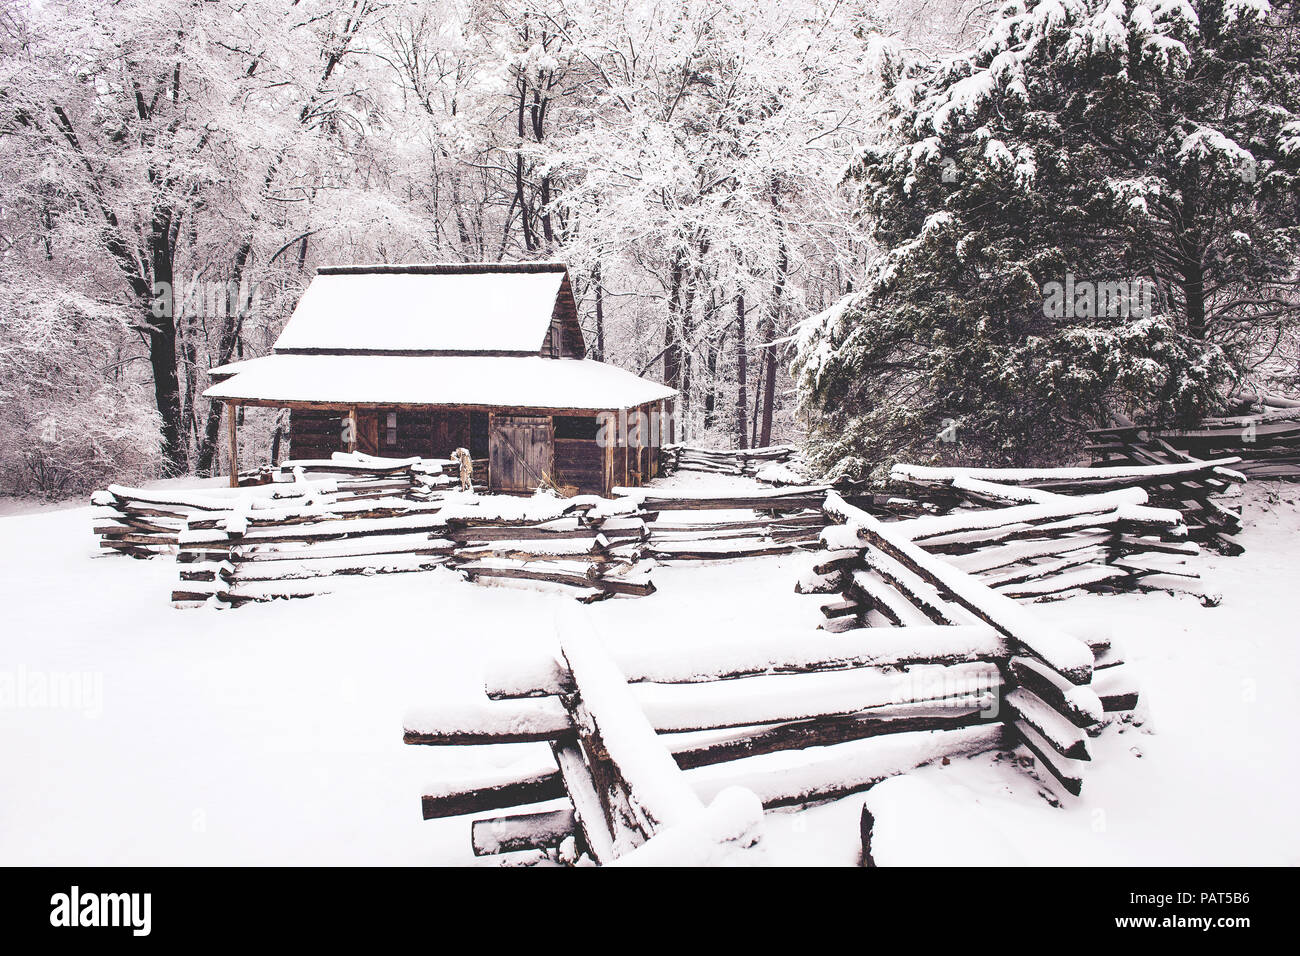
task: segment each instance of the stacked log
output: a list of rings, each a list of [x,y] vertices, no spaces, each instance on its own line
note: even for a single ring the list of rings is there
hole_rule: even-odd
[[[772,513],[819,507],[830,486],[824,485],[807,485],[705,495],[689,491],[643,488],[614,488],[614,494],[635,499],[644,512],[679,511],[749,510]]]
[[[645,524],[616,515],[601,515],[592,501],[563,500],[527,506],[538,515],[532,521],[514,515],[520,508],[517,498],[498,501],[494,512],[491,499],[481,499],[463,507],[390,499],[275,512],[229,511],[192,518],[179,537],[180,584],[172,600],[184,604],[214,600],[223,605],[312,595],[330,590],[329,578],[338,575],[362,575],[427,570],[445,565],[473,581],[527,581],[575,587],[584,601],[618,595],[645,596],[655,591],[644,569],[637,568]]]
[[[1069,793],[1081,793],[1085,764],[1090,758],[1087,738],[1098,734],[1107,714],[1133,710],[1139,701],[1136,686],[1108,634],[1086,633],[1077,637],[1037,621],[1003,589],[997,589],[921,547],[926,534],[939,530],[944,518],[924,518],[885,523],[832,493],[826,501],[827,513],[845,523],[823,532],[829,548],[857,555],[846,560],[841,557],[836,570],[845,600],[823,607],[829,623],[852,619],[869,626],[879,620],[895,629],[922,626],[922,622],[957,625],[981,622],[993,628],[1006,644],[1006,657],[997,659],[1004,692],[1001,699],[1008,730]]]
[[[567,681],[564,694],[547,699],[556,724],[565,729],[549,739],[556,770],[517,780],[501,780],[481,793],[460,796],[462,805],[495,808],[516,805],[510,801],[542,794],[567,797],[567,806],[560,810],[520,813],[474,823],[471,836],[476,854],[554,849],[562,862],[573,863],[583,856],[604,865],[700,865],[743,864],[754,859],[750,852],[762,839],[762,804],[753,793],[732,787],[710,797],[707,805],[658,737],[639,702],[584,620],[568,624],[560,640],[560,659]],[[449,796],[431,815],[427,801],[425,817],[438,815],[458,798]]]
[[[1286,400],[1269,399],[1264,411],[1205,419],[1191,429],[1158,429],[1137,427],[1126,421],[1088,433],[1095,443],[1089,446],[1095,465],[1103,468],[1115,462],[1129,462],[1141,465],[1193,464],[1228,456],[1236,460],[1229,475],[1216,472],[1210,475],[1170,483],[1152,489],[1157,500],[1185,509],[1192,538],[1229,555],[1241,554],[1242,546],[1232,537],[1240,530],[1240,512],[1226,504],[1225,495],[1233,483],[1246,478],[1292,480],[1300,479],[1300,408],[1293,403],[1277,404]]]
[[[299,490],[301,497],[255,499],[241,509],[226,498],[184,517],[178,540],[182,582],[172,596],[179,603],[216,599],[222,603],[305,596],[329,589],[330,576],[416,571],[444,565],[479,583],[517,583],[568,588],[582,601],[655,593],[649,574],[655,563],[719,561],[824,548],[826,486],[803,486],[710,496],[634,488],[614,502],[589,496],[567,499],[477,498],[448,503],[338,496],[331,486],[301,482],[272,488],[275,492]],[[901,521],[919,545],[1011,597],[1037,601],[1077,590],[1170,584],[1171,577],[1196,578],[1185,562],[1198,553],[1177,512],[1144,507],[1144,492],[1134,488],[1074,498],[1036,488],[997,485],[964,475],[916,478],[945,485],[945,494],[987,507]],[[820,589],[836,590],[843,551],[831,548],[817,560],[824,569]]]
[[[414,458],[400,459],[381,458],[360,453],[337,452],[330,459],[286,461],[280,465],[241,473],[238,480],[240,487],[246,487],[309,480],[335,480],[340,494],[355,497],[405,497],[428,500],[453,485],[457,467],[451,460]]]
[[[663,778],[680,780],[675,789],[703,802],[716,800],[731,787],[743,787],[764,807],[796,806],[861,790],[886,777],[921,764],[1001,747],[1005,736],[993,706],[1001,682],[997,667],[981,659],[1002,652],[999,640],[986,625],[973,625],[905,634],[874,647],[869,640],[797,638],[757,645],[749,641],[702,649],[699,655],[638,654],[626,649],[604,649],[588,638],[583,653],[602,657],[606,695],[620,700],[624,724],[639,724],[637,748],[612,747],[607,724],[587,716],[593,700],[591,672],[574,655],[572,634],[561,634],[561,657],[509,662],[486,680],[487,703],[467,708],[437,707],[409,713],[403,738],[407,744],[441,746],[549,741],[555,766],[447,780],[421,798],[423,817],[430,819],[515,807],[519,812],[475,824],[471,833],[475,854],[547,849],[573,837],[577,850],[604,864],[656,839],[660,815],[643,790],[622,783],[637,776],[649,753]],[[561,812],[530,808],[528,804],[567,797]],[[761,759],[774,752],[787,755],[778,769]],[[929,664],[932,649],[943,664]]]
[[[656,591],[648,574],[656,562],[717,560],[785,553],[816,546],[826,519],[821,509],[807,506],[819,501],[825,489],[803,487],[715,497],[675,497],[636,489],[636,496],[612,501],[591,496],[519,498],[495,496],[428,501],[393,498],[370,500],[361,494],[345,500],[321,493],[293,507],[278,501],[242,507],[229,498],[184,519],[178,533],[181,585],[172,593],[175,603],[192,604],[213,600],[224,605],[316,594],[330,589],[329,577],[452,568],[471,582],[559,586],[586,603],[615,596],[643,597]],[[708,515],[725,509],[742,512],[719,520],[662,521],[661,513],[690,509]]]
[[[629,859],[662,838],[665,812],[654,793],[671,792],[691,816],[730,787],[741,786],[765,807],[799,806],[852,793],[922,764],[986,751],[1022,747],[1066,793],[1080,794],[1091,744],[1108,718],[1137,706],[1137,694],[1107,633],[1067,634],[1034,618],[1024,607],[913,543],[917,523],[880,521],[833,493],[826,496],[825,514],[838,525],[823,530],[824,552],[810,559],[842,582],[842,599],[824,606],[827,634],[728,638],[666,654],[661,647],[610,646],[561,630],[561,655],[505,662],[485,679],[486,701],[475,705],[426,708],[406,716],[405,743],[438,746],[549,742],[554,764],[444,780],[420,801],[426,820],[514,808],[510,814],[473,822],[471,840],[476,855],[528,852],[571,863],[584,854],[600,864]],[[652,766],[664,790],[635,785]],[[621,747],[609,728],[637,728],[621,739],[637,745]],[[565,799],[563,808],[533,805]],[[762,758],[781,752],[779,764]]]
[[[818,546],[818,533],[827,524],[821,505],[828,487],[823,485],[785,487],[746,492],[726,492],[713,495],[640,488],[616,488],[615,493],[634,499],[647,526],[647,554],[659,562],[710,561],[785,554]],[[722,510],[738,514],[715,518],[711,514]]]
[[[813,508],[802,508],[787,514],[770,517],[759,516],[727,521],[667,521],[661,516],[648,525],[647,555],[661,562],[708,561],[785,554],[817,547],[819,532],[827,525],[823,511]]]
[[[457,543],[451,564],[473,582],[529,582],[575,588],[578,599],[588,603],[614,596],[645,597],[656,590],[648,575],[651,564],[642,564],[647,534],[644,521],[638,516],[603,512],[599,505],[585,502],[560,505],[555,516],[529,522],[466,518],[449,519],[445,534]]]
[[[1110,427],[1092,430],[1088,433],[1094,444],[1089,447],[1098,465],[1121,460],[1148,463],[1153,459],[1187,461],[1235,456],[1242,459],[1236,470],[1252,479],[1300,480],[1300,401],[1245,392],[1227,414],[1204,418],[1191,427],[1172,428],[1135,426],[1127,420],[1114,422]]]
[[[398,499],[431,503],[439,501],[451,480],[441,473],[441,462],[414,459],[396,460],[338,453],[332,459],[289,461],[280,466],[240,474],[238,488],[208,488],[175,492],[112,485],[90,497],[100,546],[136,557],[176,553],[179,534],[190,518],[233,511],[244,501],[249,511],[277,512],[293,509],[329,508],[347,510],[362,517],[369,509],[364,503]],[[362,502],[360,509],[350,506]]]
[[[91,495],[93,531],[99,538],[99,547],[140,558],[175,552],[178,536],[188,515],[198,510],[220,511],[230,506],[227,502],[215,497],[202,498],[198,495],[178,495],[110,485],[108,489],[97,491]]]
[[[1029,600],[1050,600],[1075,590],[1121,590],[1182,587],[1200,576],[1187,563],[1201,553],[1179,510],[1148,507],[1149,493],[1141,486],[1190,474],[1208,474],[1210,462],[1176,469],[946,469],[899,465],[893,473],[894,480],[939,489],[942,497],[965,504],[944,515],[898,522],[912,541],[1010,597]],[[1078,490],[1105,487],[1113,490],[1072,496],[1061,493],[1061,489]],[[1096,475],[1091,481],[1079,481],[1080,475]]]
[[[654,593],[648,573],[655,563],[729,560],[823,548],[828,485],[801,485],[703,495],[695,492],[644,488],[616,489],[621,498],[446,498],[438,463],[338,456],[326,461],[292,463],[244,489],[175,493],[113,487],[95,496],[101,546],[140,556],[175,550],[183,567],[174,600],[186,604],[216,598],[220,604],[303,596],[329,589],[327,577],[451,567],[473,582],[565,586],[583,601]],[[1198,577],[1187,563],[1200,552],[1177,510],[1148,507],[1148,491],[1199,481],[1210,489],[1240,478],[1225,459],[1133,467],[1062,469],[938,469],[899,465],[892,477],[911,488],[908,497],[856,494],[851,502],[878,516],[911,515],[898,523],[920,546],[1012,598],[1040,601],[1081,590],[1167,587]],[[836,591],[849,549],[828,548],[803,586],[812,591]]]
[[[1243,548],[1234,538],[1241,526],[1240,511],[1226,504],[1232,486],[1245,480],[1248,476],[1261,477],[1265,474],[1237,454],[1208,459],[1198,458],[1176,447],[1162,433],[1158,437],[1127,424],[1111,429],[1092,430],[1088,433],[1095,443],[1089,446],[1095,468],[1108,469],[1121,462],[1141,467],[1158,468],[1176,467],[1199,468],[1213,461],[1229,462],[1232,466],[1173,475],[1166,481],[1147,485],[1155,502],[1184,510],[1190,538],[1224,554],[1235,555],[1242,553]]]
[[[225,606],[283,598],[305,597],[330,591],[335,577],[428,570],[447,563],[455,550],[455,542],[441,536],[446,527],[439,517],[440,503],[419,504],[392,499],[386,502],[352,502],[350,507],[326,506],[263,515],[238,509],[189,519],[178,540],[179,584],[172,594],[172,601],[182,605],[209,602]]]
[[[100,537],[100,547],[137,557],[176,553],[179,535],[191,517],[229,512],[240,500],[247,500],[250,508],[283,509],[294,503],[333,495],[332,485],[299,482],[251,492],[222,488],[177,492],[141,489],[115,485],[94,493],[91,498],[94,533]]]
[[[711,449],[681,444],[660,446],[660,474],[669,475],[679,470],[687,470],[718,474],[754,477],[759,470],[772,463],[788,463],[797,456],[798,449],[790,444],[750,449]]]

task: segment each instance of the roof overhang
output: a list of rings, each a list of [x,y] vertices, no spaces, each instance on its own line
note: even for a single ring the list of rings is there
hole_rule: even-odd
[[[583,359],[554,359],[535,356],[443,356],[274,354],[212,369],[214,383],[203,394],[213,400],[280,407],[302,405],[345,408],[350,407],[433,406],[598,411],[629,409],[675,397],[677,391],[609,364]]]

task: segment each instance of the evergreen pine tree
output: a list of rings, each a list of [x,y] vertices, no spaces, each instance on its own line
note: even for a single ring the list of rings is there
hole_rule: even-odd
[[[1164,422],[1185,420],[1211,406],[1245,360],[1250,340],[1242,331],[1299,317],[1295,292],[1300,148],[1300,30],[1296,3],[1237,0],[1011,0],[992,18],[985,38],[971,54],[938,63],[917,63],[885,50],[881,57],[891,120],[885,141],[866,150],[849,172],[881,250],[860,292],[803,324],[794,366],[819,462],[840,472],[880,474],[894,459],[1029,463],[1078,456],[1083,431],[1113,409]]]

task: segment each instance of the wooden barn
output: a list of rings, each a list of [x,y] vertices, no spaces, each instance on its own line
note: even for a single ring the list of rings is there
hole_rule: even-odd
[[[458,446],[470,450],[478,477],[494,492],[528,493],[539,487],[606,495],[617,485],[636,485],[656,475],[662,428],[670,419],[675,390],[587,357],[567,268],[554,262],[323,267],[318,271],[275,344],[272,354],[215,368],[206,396],[226,403],[232,482],[237,471],[236,409],[241,405],[289,408],[291,458],[322,459],[337,451],[357,451],[383,457],[447,458]]]

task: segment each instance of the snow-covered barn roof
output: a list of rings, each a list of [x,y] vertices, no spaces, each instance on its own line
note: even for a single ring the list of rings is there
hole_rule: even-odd
[[[320,267],[275,344],[275,352],[399,352],[405,354],[486,353],[539,354],[558,311],[571,311],[572,299],[564,263],[514,263],[346,266]]]
[[[537,356],[456,356],[275,354],[213,369],[212,376],[221,380],[203,393],[209,398],[247,403],[355,405],[445,405],[591,411],[628,409],[675,396],[675,390],[609,364],[583,359],[554,359]]]

